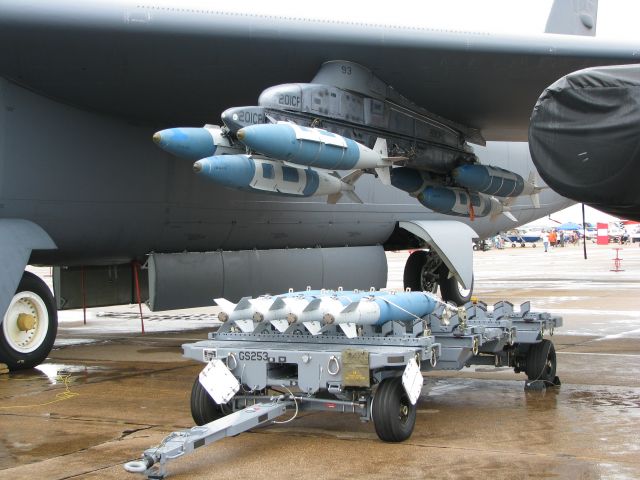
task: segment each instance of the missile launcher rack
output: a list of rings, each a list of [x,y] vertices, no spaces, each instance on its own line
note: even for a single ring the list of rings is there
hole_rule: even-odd
[[[344,310],[352,313],[361,307],[371,313],[374,300],[379,307],[388,302],[396,313],[403,312],[403,321],[391,319],[380,324],[361,316],[367,324],[356,324],[354,329],[341,327],[341,312],[323,313],[323,318],[332,320],[320,325],[305,325],[295,314],[265,322],[263,313],[257,311],[269,302],[294,295],[253,299],[255,308],[246,308],[252,303],[244,298],[236,307],[246,310],[234,320],[227,320],[217,332],[209,333],[208,340],[183,345],[184,356],[207,364],[193,385],[191,404],[193,418],[199,426],[171,434],[158,446],[144,451],[142,459],[125,464],[127,471],[158,479],[166,476],[166,463],[200,447],[258,426],[276,422],[277,417],[291,415],[283,423],[293,420],[300,411],[315,410],[359,414],[361,421],[373,421],[376,432],[381,440],[397,443],[410,437],[416,421],[416,404],[423,386],[422,372],[437,370],[457,370],[470,365],[511,366],[517,372],[526,372],[528,379],[524,388],[543,388],[548,385],[557,385],[555,349],[544,333],[553,335],[554,329],[562,325],[562,318],[532,311],[527,301],[516,311],[510,302],[500,301],[490,309],[482,302],[470,303],[458,308],[441,302],[429,294],[414,292],[394,296],[380,292],[298,292],[298,299],[304,296],[316,311],[324,298],[342,299],[346,305]],[[402,299],[425,300],[417,295],[428,296],[428,301],[421,311],[406,310]],[[279,321],[287,319],[287,328]]]

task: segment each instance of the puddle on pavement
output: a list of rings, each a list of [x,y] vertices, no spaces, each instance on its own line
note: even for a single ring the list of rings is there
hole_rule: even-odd
[[[598,408],[618,407],[622,407],[626,409],[640,409],[640,396],[636,393],[631,392],[619,393],[602,390],[597,390],[593,391],[576,391],[572,392],[567,396],[570,403]]]
[[[6,381],[31,381],[35,383],[43,381],[51,385],[56,385],[62,382],[61,378],[67,377],[80,378],[87,378],[90,376],[104,376],[105,374],[113,371],[113,369],[105,366],[88,365],[78,365],[51,363],[44,363],[32,369],[27,370],[13,371],[8,375],[3,376],[2,379]]]
[[[60,383],[62,378],[69,376],[75,379],[88,379],[89,377],[102,376],[114,370],[104,366],[99,366],[93,365],[89,366],[83,365],[57,364],[53,363],[51,364],[41,364],[34,369],[44,374],[53,385]]]

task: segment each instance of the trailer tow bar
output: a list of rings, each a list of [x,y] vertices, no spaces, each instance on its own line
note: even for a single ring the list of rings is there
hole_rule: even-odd
[[[166,476],[166,463],[192,452],[196,449],[227,437],[234,436],[263,424],[271,422],[285,413],[288,407],[296,406],[294,401],[285,399],[285,396],[281,396],[270,402],[258,403],[206,424],[170,434],[158,446],[147,449],[140,460],[130,461],[124,465],[125,470],[131,473],[143,473],[148,479],[160,480]]]

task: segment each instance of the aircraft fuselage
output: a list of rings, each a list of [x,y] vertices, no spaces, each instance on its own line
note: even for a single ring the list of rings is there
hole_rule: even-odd
[[[191,162],[176,158],[158,149],[152,141],[153,129],[128,123],[119,119],[84,111],[44,98],[2,79],[0,87],[0,218],[24,218],[39,225],[55,240],[58,250],[34,252],[31,262],[56,265],[93,264],[126,262],[151,252],[234,250],[384,244],[399,221],[448,218],[429,211],[412,198],[392,187],[382,185],[370,175],[366,175],[355,185],[364,205],[344,202],[329,206],[323,197],[303,199],[246,193],[217,186],[192,174]],[[526,175],[533,170],[526,143],[495,142],[475,149],[481,160]],[[514,214],[523,224],[569,203],[549,190],[543,193],[542,209],[536,211],[524,197],[514,208]],[[506,217],[491,221],[478,219],[469,223],[483,238],[514,225]]]

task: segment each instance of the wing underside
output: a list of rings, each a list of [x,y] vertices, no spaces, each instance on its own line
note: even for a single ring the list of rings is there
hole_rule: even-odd
[[[289,82],[308,82],[325,60],[344,59],[365,65],[383,80],[424,108],[445,118],[481,130],[486,140],[525,140],[529,115],[542,89],[566,73],[588,66],[635,62],[635,46],[594,42],[587,38],[553,35],[531,37],[435,31],[424,28],[405,28],[247,14],[239,16],[181,1],[179,5],[117,2],[92,5],[60,0],[32,7],[31,2],[4,2],[0,7],[0,74],[11,81],[75,106],[128,118],[153,126],[206,123],[230,106],[255,104],[257,95],[268,86]]]

